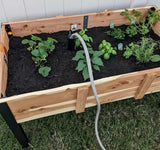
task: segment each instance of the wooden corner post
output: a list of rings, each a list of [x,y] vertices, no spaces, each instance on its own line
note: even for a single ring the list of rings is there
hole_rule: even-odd
[[[88,91],[88,86],[81,86],[83,87],[79,87],[77,91],[77,95],[76,108],[76,113],[81,113],[85,111],[85,107],[87,99]]]
[[[144,78],[144,79],[140,85],[134,97],[136,99],[142,99],[147,91],[151,85],[153,80],[155,79],[156,75],[156,73],[147,73]]]

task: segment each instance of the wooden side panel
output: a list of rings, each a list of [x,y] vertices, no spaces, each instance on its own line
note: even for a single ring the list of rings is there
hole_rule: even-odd
[[[1,42],[7,51],[8,53],[9,47],[9,39],[7,34],[5,30],[5,26],[3,25],[2,24],[1,33],[1,39],[0,44]]]
[[[160,36],[160,21],[159,21],[153,26],[152,27],[153,31],[159,36]]]
[[[88,94],[86,107],[96,106],[96,102],[93,95],[91,87],[89,82],[86,83],[77,84],[73,85],[69,85],[62,87],[45,91],[35,92],[30,93],[17,96],[9,97],[10,98],[6,98],[1,102],[7,101],[9,106],[11,109],[18,123],[19,122],[23,122],[43,117],[59,113],[75,110],[76,108],[77,91],[78,87],[85,86],[85,85],[89,86],[89,92]],[[160,68],[155,68],[157,69],[154,69],[143,71],[128,74],[106,78],[95,81],[96,87],[101,104],[115,101],[126,98],[133,97],[144,79],[146,73],[151,73],[151,72],[156,74],[153,82],[152,85],[158,82],[160,82]],[[160,87],[156,86],[156,90],[154,86],[154,88],[150,89],[152,91],[147,91],[147,93],[156,91],[160,91]]]
[[[88,15],[89,18],[88,23],[88,28],[104,26],[108,26],[112,21],[113,23],[114,21],[115,25],[129,24],[129,23],[128,19],[124,16],[121,16],[120,13],[124,10],[119,10],[117,11],[108,11],[96,13],[85,14],[81,15],[69,16],[64,16],[60,18],[54,18],[42,19],[25,21],[17,22],[12,22],[10,23],[12,30],[14,36],[21,36],[21,37],[37,33],[37,34],[42,33],[50,33],[67,30],[70,30],[71,25],[73,24],[77,24],[79,30],[83,28],[83,19],[85,15]],[[139,7],[141,8],[137,8],[135,9],[139,11],[145,16],[148,11],[149,10],[147,9],[151,7]],[[130,9],[129,9],[130,11],[132,10]]]
[[[86,102],[87,100],[88,90],[88,86],[82,86],[84,87],[79,87],[77,91],[77,95],[76,106],[76,113],[80,113],[85,111]]]
[[[0,98],[2,93],[3,96],[5,96],[5,94],[7,83],[8,69],[7,65],[4,60],[4,56],[5,57],[7,61],[8,56],[9,42],[9,41],[4,25],[3,27],[2,25],[1,35],[0,50]]]
[[[3,96],[7,96],[5,94],[7,83],[7,68],[8,70],[6,63],[4,61],[4,55],[6,55],[2,52],[0,52],[0,94],[4,94],[3,95]],[[1,95],[0,96],[1,98]]]

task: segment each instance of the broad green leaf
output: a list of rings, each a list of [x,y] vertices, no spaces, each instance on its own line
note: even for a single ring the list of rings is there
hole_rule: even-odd
[[[98,48],[100,49],[98,50],[102,50],[103,46],[103,44],[101,43]]]
[[[51,45],[50,48],[51,52],[52,51],[55,49],[55,45]]]
[[[39,48],[39,51],[43,58],[48,57],[48,53],[46,52],[44,48]]]
[[[41,41],[43,40],[39,37],[32,35],[31,38],[33,41]]]
[[[98,57],[103,55],[104,53],[102,50],[100,51],[94,51],[93,56],[94,57]]]
[[[91,47],[91,44],[90,43],[86,43],[87,47]]]
[[[76,39],[75,43],[75,47],[78,48],[80,45],[81,44],[79,39]]]
[[[23,41],[22,39],[22,44],[28,44],[29,42],[29,40],[28,39],[24,39]]]
[[[89,74],[87,66],[83,69],[82,73],[84,80],[87,80],[89,78]]]
[[[84,41],[90,42],[88,41],[90,41],[88,36],[85,34],[81,37],[85,40]]]
[[[32,49],[35,44],[36,46],[36,42],[29,40],[28,44],[29,44],[31,48],[32,46]]]
[[[103,66],[103,62],[102,62],[101,58],[97,57],[92,57],[92,60],[91,60],[93,64],[100,65],[98,66]]]
[[[93,38],[92,37],[88,37],[91,43],[92,41],[93,43]]]
[[[47,77],[48,76],[50,71],[51,71],[51,67],[46,66],[44,67],[40,67],[39,70],[39,75],[40,73],[43,77]]]
[[[84,53],[84,52],[85,51],[81,50],[77,52],[75,57],[72,58],[72,60],[78,61],[80,59],[84,59],[85,58]]]
[[[160,60],[160,55],[154,55],[152,56],[151,57],[151,61],[154,62],[159,62]]]
[[[40,55],[38,50],[36,49],[35,49],[31,51],[31,54],[34,56],[39,56]]]
[[[96,71],[100,71],[100,69],[98,65],[93,65],[93,69],[98,70]]]
[[[84,68],[85,66],[86,68],[86,65],[83,60],[81,60],[78,62],[78,66],[76,68],[77,71],[79,72],[83,70]]]

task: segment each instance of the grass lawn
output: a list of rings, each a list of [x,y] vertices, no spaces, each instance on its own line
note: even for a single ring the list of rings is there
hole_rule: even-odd
[[[142,100],[138,100],[130,99],[122,101],[102,105],[102,109],[99,122],[99,128],[100,136],[107,150],[160,150],[160,105],[159,107],[160,99],[160,93],[156,93],[149,95],[145,96]],[[99,146],[96,139],[94,129],[94,123],[96,111],[96,107],[92,108],[86,109],[85,113],[80,114],[76,115],[75,112],[71,112],[32,121],[21,123],[31,143],[35,147],[26,149],[29,150],[92,150],[100,150]],[[19,144],[16,140],[4,121],[0,115],[0,150],[21,150],[21,146]]]

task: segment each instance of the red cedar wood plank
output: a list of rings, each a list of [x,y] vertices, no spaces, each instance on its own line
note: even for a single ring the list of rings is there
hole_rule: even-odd
[[[79,87],[77,91],[77,95],[76,106],[76,113],[80,113],[85,111],[85,107],[88,93],[88,86],[82,86],[84,87]]]
[[[43,113],[49,113],[54,110],[57,110],[57,106],[60,110],[60,107],[64,109],[66,110],[64,111],[69,111],[68,108],[65,107],[67,101],[67,105],[70,105],[68,106],[74,108],[76,104],[75,100],[76,101],[77,90],[75,89],[68,89],[67,92],[68,90],[67,94],[66,92],[55,93],[48,96],[48,94],[47,93],[43,95],[41,93],[39,96],[35,95],[35,97],[28,97],[17,100],[15,100],[8,102],[9,106],[11,109],[16,118],[22,119],[25,118],[37,115],[40,117],[41,114],[43,117]],[[136,91],[137,91],[138,86],[136,84],[136,87],[132,86],[131,87],[127,89],[124,88],[124,92],[122,89],[120,89],[116,91],[114,88],[113,91],[109,91],[112,93],[106,92],[110,95],[106,95],[106,97],[104,93],[105,98],[109,98],[105,100],[104,101],[104,96],[101,103],[105,103],[114,101],[120,99],[118,98],[122,99],[126,97],[132,97],[134,96]],[[160,74],[160,68],[155,68],[157,69],[153,69],[146,71],[142,71],[135,73],[129,74],[124,75],[123,74],[124,78],[129,76],[129,75],[133,78],[134,76],[132,75],[136,74],[134,75],[136,76],[140,74],[144,75],[147,72],[159,72]],[[122,94],[116,94],[113,92],[120,92]],[[128,96],[125,90],[129,90],[128,93],[129,91]],[[94,97],[92,100],[92,103],[95,103]],[[69,104],[73,103],[72,106]],[[108,84],[106,83],[108,82],[104,83],[102,84]],[[132,90],[136,88],[136,90]],[[102,93],[101,93],[102,95],[104,94]],[[61,97],[58,96],[62,95],[61,96]],[[56,106],[56,107],[54,106],[55,104]],[[64,99],[61,98],[63,97]],[[60,113],[61,109],[59,112]],[[25,106],[24,104],[25,102]]]
[[[151,85],[153,81],[156,77],[156,74],[154,73],[149,73],[147,74],[146,74],[144,79],[140,85],[134,97],[136,99],[142,99],[144,96],[146,92],[149,88]]]
[[[103,12],[86,14],[70,16],[63,16],[51,18],[25,21],[13,22],[9,23],[10,25],[14,36],[21,36],[21,37],[37,33],[37,34],[44,33],[50,33],[67,30],[70,30],[71,25],[73,24],[77,24],[77,29],[82,29],[83,27],[83,17],[87,15],[89,16],[88,27],[88,28],[104,26],[108,26],[111,22],[111,21],[115,23],[115,25],[129,24],[127,17],[123,16],[120,15],[121,11],[125,11],[123,10],[112,11],[108,10],[110,11],[105,11]],[[144,7],[134,8],[139,11],[144,15],[148,12],[148,9],[152,6],[147,6],[149,7]],[[133,9],[129,9],[130,12]]]
[[[44,117],[57,114],[66,112],[75,110],[76,109],[75,106],[76,100],[68,104],[64,104],[59,106],[53,106],[48,108],[44,108],[38,109],[34,111],[29,111],[27,110],[23,112],[18,112],[14,113],[15,116],[18,123],[25,122],[31,120],[37,119],[42,117],[42,116]],[[109,93],[106,95],[99,96],[100,103],[103,104],[118,101],[123,99],[130,98],[134,96],[136,92],[138,87],[135,87],[135,88],[124,90],[126,91],[119,91],[115,93]],[[160,87],[159,89],[160,82],[156,82],[158,83],[152,83],[152,84],[148,90],[146,94],[151,93],[152,93],[156,92],[160,90]],[[94,106],[96,106],[96,102],[94,98],[92,98],[88,100],[87,99],[86,108]]]
[[[1,28],[1,39],[0,43],[2,43],[6,50],[4,50],[8,52],[9,48],[9,39],[5,29],[5,25],[3,24]],[[7,53],[6,56],[8,55]]]
[[[7,69],[8,69],[7,66],[4,61],[4,53],[2,52],[0,52],[0,95],[2,92],[3,96],[6,96],[5,91],[6,91],[7,81],[7,74],[8,76]],[[1,98],[1,94],[0,96]]]

